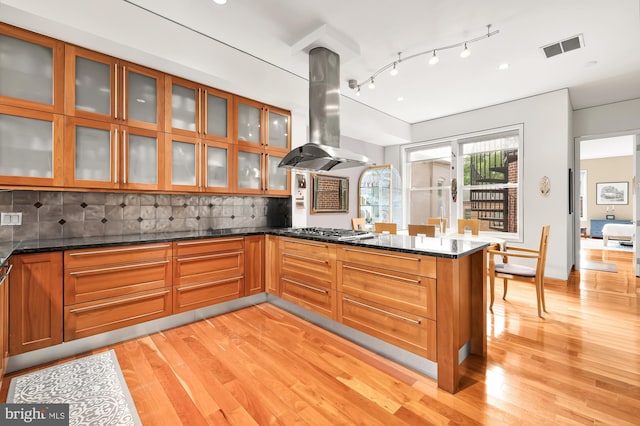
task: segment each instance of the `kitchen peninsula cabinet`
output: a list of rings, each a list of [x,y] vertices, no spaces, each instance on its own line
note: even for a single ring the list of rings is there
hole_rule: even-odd
[[[67,44],[65,50],[65,88],[66,94],[65,115],[114,123],[144,129],[159,131],[164,130],[164,74],[160,72],[79,47]]]
[[[59,41],[5,24],[0,22],[0,76],[0,105],[5,105],[51,113],[62,114],[64,103],[64,43]]]
[[[9,284],[9,352],[11,356],[61,343],[63,339],[63,327],[62,302],[63,298],[62,263],[62,252],[49,252],[47,253],[25,254],[11,257],[10,262],[13,266],[10,277]]]
[[[244,238],[240,236],[173,242],[173,314],[204,307],[244,296],[245,275],[245,249]]]
[[[159,243],[89,249],[70,250],[64,252],[64,340],[68,341],[136,324],[166,316],[171,314],[171,282],[172,276],[171,243]]]
[[[281,298],[306,308],[312,311],[332,319],[336,319],[336,248],[334,244],[317,241],[287,238],[281,238],[279,246],[280,262],[279,268],[280,274],[279,289]]]

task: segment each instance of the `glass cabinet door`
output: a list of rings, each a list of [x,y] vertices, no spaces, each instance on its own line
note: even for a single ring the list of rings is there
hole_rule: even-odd
[[[217,140],[227,142],[231,142],[230,136],[231,114],[230,108],[232,99],[231,95],[221,92],[215,91],[211,89],[204,89],[205,101],[204,100],[205,107],[205,127],[203,131],[204,135],[207,139]]]
[[[121,134],[123,142],[123,155],[122,159],[123,167],[123,183],[125,187],[132,189],[163,189],[164,176],[162,175],[164,152],[164,142],[163,133],[130,128],[122,130]]]
[[[225,144],[214,144],[209,143],[205,145],[206,152],[205,179],[205,185],[208,190],[215,190],[213,189],[228,191],[229,187],[229,171],[230,169],[228,164],[229,158],[229,146]]]
[[[263,154],[259,152],[254,152],[238,150],[237,157],[237,185],[239,190],[243,190],[246,192],[258,192],[262,191],[262,158]]]
[[[129,69],[127,72],[127,106],[125,120],[147,123],[155,125],[158,124],[158,93],[157,88],[158,84],[156,78],[133,71]]]
[[[112,112],[112,99],[111,80],[112,76],[111,72],[112,68],[110,63],[101,62],[78,56],[75,62],[75,109],[81,111],[87,111],[107,116],[111,116]]]
[[[239,100],[237,103],[237,138],[239,144],[260,145],[262,142],[261,128],[262,110],[261,104],[247,100]]]
[[[62,163],[62,149],[63,117],[59,115],[37,111],[20,109],[12,107],[0,106],[0,182],[8,184],[30,184],[53,185],[62,184],[62,175],[57,175]]]
[[[194,135],[198,132],[197,124],[197,117],[198,89],[180,84],[171,83],[171,116],[170,131],[182,130]]]
[[[268,137],[268,143],[269,149],[279,148],[285,151],[285,153],[289,151],[290,141],[289,136],[290,132],[289,117],[288,113],[283,112],[281,113],[270,108],[268,115],[267,129]]]
[[[31,33],[0,23],[0,101],[5,104],[21,107],[35,108],[42,111],[62,113],[63,109],[63,99],[64,43]]]
[[[273,194],[282,193],[288,193],[289,189],[290,175],[289,170],[284,168],[279,168],[278,166],[283,157],[271,154],[268,154],[268,191]]]
[[[198,180],[198,175],[199,169],[198,162],[199,158],[198,151],[199,145],[196,139],[174,135],[171,135],[172,139],[168,147],[167,160],[170,167],[170,177],[168,177],[168,183],[172,189],[198,190],[200,184]]]
[[[115,160],[118,156],[118,137],[117,126],[109,123],[68,117],[66,137],[68,139],[65,164],[65,179],[70,186],[80,186],[94,188],[116,188],[118,184],[118,173],[117,164]]]

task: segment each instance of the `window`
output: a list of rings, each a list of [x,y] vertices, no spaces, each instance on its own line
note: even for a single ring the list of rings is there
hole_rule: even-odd
[[[505,238],[518,239],[521,231],[520,190],[521,162],[520,158],[522,126],[515,126],[495,131],[464,135],[454,138],[411,145],[404,148],[406,181],[408,223],[420,224],[425,222],[427,217],[444,217],[448,219],[449,227],[455,229],[457,218],[471,218],[480,220],[480,231],[501,233]],[[452,181],[455,177],[457,184],[452,195]]]

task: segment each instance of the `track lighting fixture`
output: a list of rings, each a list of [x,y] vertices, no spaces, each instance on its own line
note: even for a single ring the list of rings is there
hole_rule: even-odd
[[[463,47],[459,57],[466,58],[472,55],[468,45],[490,37],[499,33],[499,29],[491,31],[491,26],[489,23],[486,34],[454,44],[427,50],[402,58],[400,53],[398,53],[398,58],[392,62],[384,66],[378,70],[369,77],[361,82],[354,79],[348,81],[350,88],[356,91],[356,95],[360,96],[360,86],[368,82],[368,87],[371,89],[375,88],[374,78],[384,71],[389,70],[389,75],[396,76],[398,73],[398,68],[399,64],[427,54],[432,54],[428,62],[431,66],[437,64],[440,60],[439,52],[452,49]]]
[[[468,49],[466,41],[464,44],[464,49],[461,51],[460,56],[462,58],[466,58],[470,56],[471,55],[471,51]]]

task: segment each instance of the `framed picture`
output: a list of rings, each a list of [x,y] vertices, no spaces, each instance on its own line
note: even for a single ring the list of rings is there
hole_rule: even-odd
[[[311,214],[324,213],[348,213],[349,181],[348,177],[333,176],[311,173],[311,195],[312,199],[311,208]]]
[[[600,183],[596,183],[596,204],[601,205],[625,205],[629,203],[628,198],[628,182],[604,182]]]

